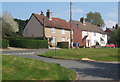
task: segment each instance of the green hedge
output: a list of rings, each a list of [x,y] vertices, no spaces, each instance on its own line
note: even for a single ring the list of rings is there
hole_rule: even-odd
[[[57,46],[60,48],[69,48],[69,42],[57,42]]]
[[[3,44],[1,45],[0,46],[0,48],[7,48],[9,44],[9,40],[5,39],[1,39],[0,42],[0,44]]]
[[[11,47],[15,47],[26,48],[38,48],[36,49],[41,48],[48,48],[48,41],[46,40],[38,40],[24,39],[11,39],[10,41],[9,39],[9,44]]]
[[[44,40],[44,38],[42,37],[25,37],[18,36],[14,37],[7,37],[5,38],[10,40],[13,39],[25,39],[38,40]],[[45,38],[46,40],[48,39],[46,38]]]

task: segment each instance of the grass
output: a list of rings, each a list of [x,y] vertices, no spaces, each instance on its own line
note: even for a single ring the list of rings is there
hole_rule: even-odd
[[[45,62],[38,60],[31,59],[19,57],[20,56],[9,56],[3,55],[2,58],[2,79],[5,80],[74,80],[76,77],[76,72],[75,72],[72,70],[65,68],[61,66],[59,65],[61,64],[51,63]]]
[[[41,55],[46,56],[48,56],[58,58],[70,59],[74,59],[81,60],[83,58],[87,58],[99,61],[120,61],[119,59],[120,57],[118,54],[118,52],[119,48],[81,48],[79,49],[67,49],[57,50],[56,52],[54,51],[49,51],[44,54]]]

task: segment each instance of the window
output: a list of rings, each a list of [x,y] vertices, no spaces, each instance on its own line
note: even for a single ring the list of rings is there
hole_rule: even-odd
[[[104,33],[103,35],[102,33],[102,37],[105,37]]]
[[[55,37],[53,37],[52,42],[53,43],[57,42],[54,40],[56,40]]]
[[[65,29],[62,29],[62,34],[65,34]]]
[[[101,41],[102,44],[105,44],[105,41]]]
[[[96,36],[96,33],[94,31],[94,36]]]
[[[95,45],[97,41],[95,39],[94,41]]]
[[[55,33],[55,28],[52,28],[52,33]]]
[[[61,38],[61,41],[65,41],[65,38]]]

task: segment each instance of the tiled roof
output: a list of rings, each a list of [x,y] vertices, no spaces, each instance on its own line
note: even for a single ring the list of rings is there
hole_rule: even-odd
[[[45,22],[45,24],[44,22],[45,26],[58,28],[69,29],[70,29],[69,23],[65,20],[63,19],[52,17],[52,20],[49,20],[49,18],[43,15],[34,14],[33,12],[33,14],[39,21],[39,22],[43,24],[43,17]]]
[[[90,24],[92,23],[87,22],[86,21],[84,26],[80,21],[72,20],[72,26],[77,27],[75,28],[80,28],[80,30],[87,31],[97,32],[101,33],[105,33],[101,28],[95,25]]]

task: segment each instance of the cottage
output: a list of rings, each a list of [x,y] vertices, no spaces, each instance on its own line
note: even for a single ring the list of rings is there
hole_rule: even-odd
[[[49,8],[46,13],[46,15],[45,17],[43,13],[42,10],[40,15],[38,14],[33,13],[30,18],[27,25],[26,26],[24,30],[23,35],[26,37],[42,37],[53,38],[51,42],[51,43],[54,47],[57,43],[58,42],[69,42],[70,44],[70,27],[68,22],[66,22],[66,20],[54,17],[52,17],[52,12],[50,12]]]
[[[74,43],[79,43],[79,46],[83,46],[90,47],[96,45],[96,41],[97,42],[102,46],[105,46],[107,42],[107,36],[105,32],[99,27],[95,25],[93,25],[90,23],[85,21],[85,18],[81,18],[80,21],[72,20],[72,27],[74,30]]]

